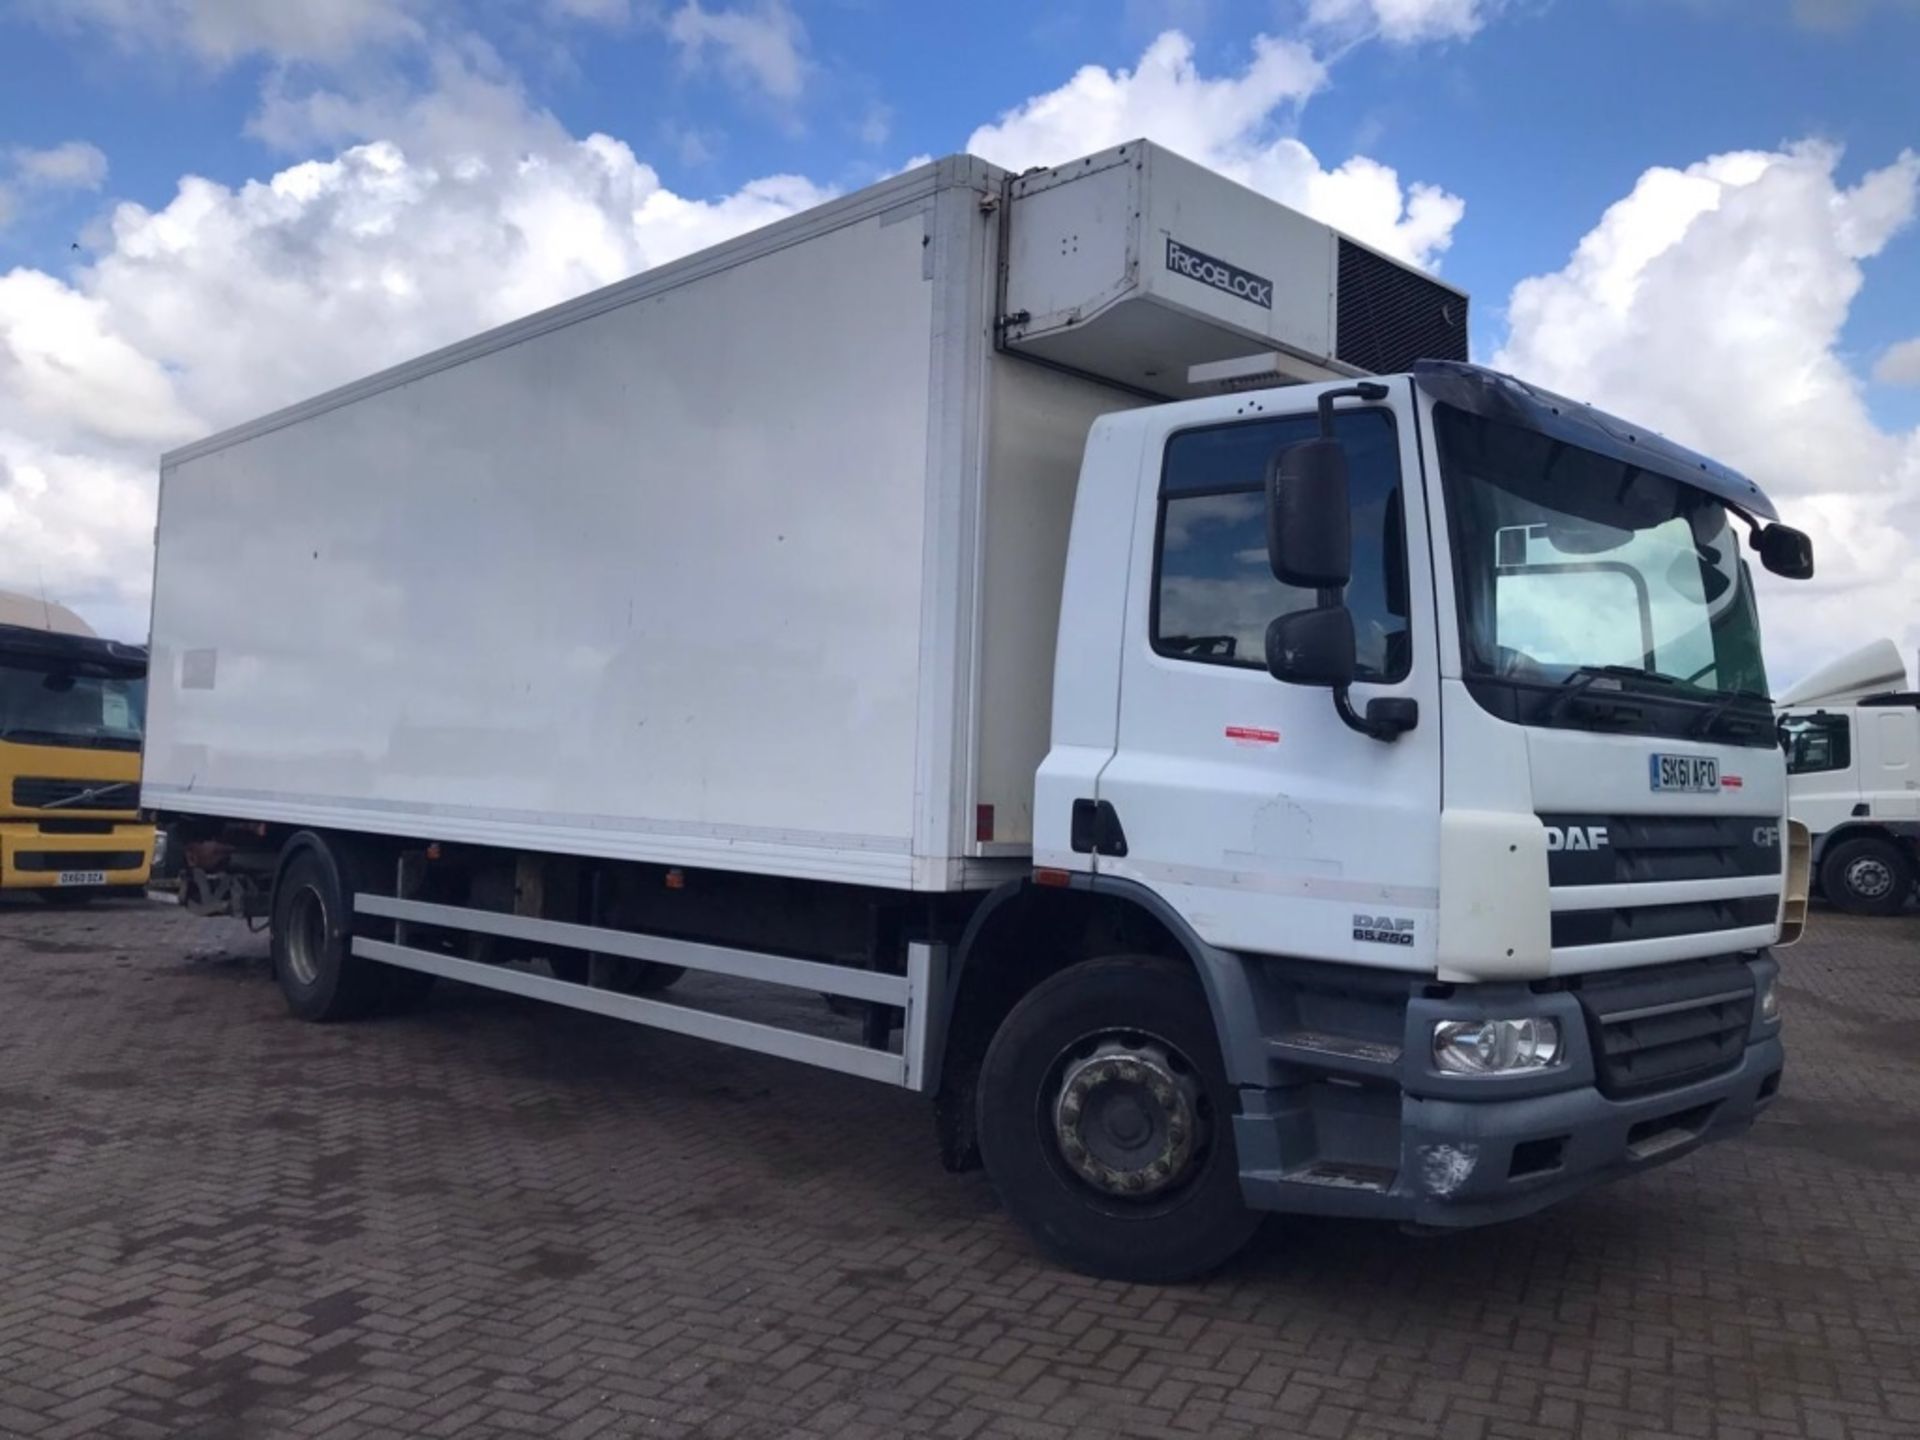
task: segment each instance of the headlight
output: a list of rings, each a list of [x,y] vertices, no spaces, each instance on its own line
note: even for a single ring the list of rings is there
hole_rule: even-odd
[[[1761,983],[1759,1002],[1760,1015],[1766,1023],[1778,1023],[1780,1016],[1779,1002],[1775,977],[1770,976]]]
[[[1560,1063],[1564,1057],[1558,1024],[1550,1018],[1532,1017],[1519,1019],[1454,1020],[1435,1022],[1432,1045],[1434,1060],[1440,1071],[1458,1074],[1495,1074],[1537,1071]]]

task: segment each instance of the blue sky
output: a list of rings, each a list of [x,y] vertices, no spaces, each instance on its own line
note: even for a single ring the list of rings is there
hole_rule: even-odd
[[[1519,364],[1749,465],[1794,449],[1799,469],[1769,482],[1806,495],[1829,530],[1901,529],[1920,515],[1920,351],[1900,365],[1887,352],[1920,336],[1920,236],[1901,155],[1920,145],[1920,0],[1067,0],[1043,7],[983,0],[964,6],[828,0],[277,0],[273,15],[249,0],[0,0],[0,277],[1,342],[14,324],[16,364],[65,305],[97,349],[46,360],[99,374],[102,400],[83,416],[52,392],[0,410],[0,512],[83,601],[133,614],[144,586],[113,578],[116,538],[61,530],[105,504],[138,510],[142,459],[189,429],[401,357],[316,318],[307,370],[274,353],[287,330],[236,333],[218,356],[181,316],[217,291],[232,312],[198,322],[244,328],[254,282],[268,303],[301,285],[322,311],[363,261],[400,297],[390,345],[437,343],[502,319],[500,295],[540,304],[897,168],[915,156],[952,152],[1010,113],[1025,117],[977,140],[1004,161],[1060,160],[1077,135],[1105,144],[1102,104],[1150,70],[1149,48],[1183,36],[1163,94],[1115,101],[1139,127],[1278,196],[1433,265],[1474,294],[1476,356]],[[432,294],[431,262],[388,241],[355,249],[346,199],[266,219],[236,196],[244,185],[382,141],[397,146],[403,178],[447,173],[468,133],[498,158],[533,153],[593,174],[531,197],[478,190],[394,212],[472,279],[472,302]],[[1678,173],[1745,150],[1773,157],[1766,186],[1737,165],[1691,183],[1752,202],[1742,231],[1720,204],[1729,251],[1716,259],[1706,220],[1675,241],[1672,196],[1635,188],[1658,166]],[[1835,601],[1857,607],[1865,585],[1914,636],[1915,549],[1851,541]],[[1664,245],[1668,275],[1569,263],[1612,206],[1638,195],[1601,249]],[[619,218],[651,186],[666,200],[711,203],[664,236]],[[1712,276],[1739,261],[1752,284],[1691,315],[1678,275]],[[1325,179],[1352,162],[1391,179],[1385,219]],[[155,241],[184,232],[194,255],[242,247],[195,273],[154,267]],[[1254,80],[1260,44],[1280,44],[1319,78]],[[1726,391],[1776,385],[1791,421],[1765,422],[1766,392],[1729,409]],[[197,208],[168,210],[189,173],[226,187]],[[497,293],[475,208],[498,202]],[[594,160],[580,145],[596,131],[626,143],[630,157]],[[1622,284],[1680,298],[1615,314]],[[1415,186],[1450,196],[1424,224],[1411,219]],[[571,226],[585,204],[607,235],[588,244]],[[750,188],[770,175],[802,178],[771,198]],[[1527,277],[1549,277],[1510,324]],[[1687,372],[1712,366],[1729,376],[1717,386]],[[1792,445],[1757,428],[1791,423]],[[92,497],[59,514],[60,493]],[[116,423],[146,405],[151,424]]]
[[[1920,6],[1893,0],[1802,6],[1779,0],[1525,0],[1467,40],[1421,48],[1356,45],[1296,121],[1301,136],[1331,156],[1363,151],[1468,198],[1469,211],[1443,269],[1480,301],[1476,339],[1487,350],[1498,336],[1498,302],[1521,276],[1557,266],[1600,212],[1647,167],[1817,135],[1847,146],[1842,175],[1859,173],[1920,142]],[[1195,39],[1202,66],[1222,70],[1243,62],[1250,35],[1277,27],[1295,7],[1224,0],[1071,0],[1045,8],[997,0],[954,6],[830,0],[797,7],[823,77],[793,106],[745,99],[710,73],[689,73],[651,30],[538,18],[499,4],[480,4],[481,30],[517,68],[532,95],[580,134],[599,129],[627,140],[679,192],[727,193],[752,177],[782,170],[854,186],[912,156],[958,150],[974,128],[1090,64],[1126,68],[1160,30],[1176,26]],[[111,196],[163,204],[184,169],[234,184],[284,166],[290,153],[244,133],[273,60],[257,56],[223,71],[40,22],[40,8],[0,9],[0,135],[15,145],[52,146],[81,133],[111,158]],[[1908,232],[1875,261],[1876,305],[1853,315],[1845,339],[1864,356],[1908,336],[1920,314],[1920,233]],[[0,264],[61,265],[104,197],[82,191],[40,206],[0,233]],[[1920,392],[1877,387],[1874,402],[1888,420],[1920,418]]]

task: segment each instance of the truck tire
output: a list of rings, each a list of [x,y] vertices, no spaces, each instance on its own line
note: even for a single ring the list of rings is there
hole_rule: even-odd
[[[605,988],[622,994],[647,995],[665,991],[686,974],[684,967],[622,958],[610,966]],[[548,968],[555,978],[577,984],[589,984],[590,962],[586,955],[568,954],[547,957]]]
[[[1829,902],[1847,913],[1893,916],[1902,910],[1915,883],[1914,864],[1906,852],[1891,839],[1870,835],[1842,841],[1829,849],[1823,859],[1821,869],[1822,891]]]
[[[1242,1202],[1232,1130],[1234,1098],[1221,1061],[1212,1017],[1197,979],[1186,966],[1158,958],[1127,956],[1080,962],[1042,982],[1018,1002],[995,1034],[982,1064],[976,1100],[981,1157],[1002,1204],[1050,1258],[1100,1278],[1169,1284],[1199,1277],[1224,1264],[1246,1244],[1262,1218]]]
[[[335,855],[317,839],[301,847],[284,866],[273,891],[271,949],[274,974],[291,1012],[305,1020],[327,1023],[361,1017],[377,1007],[386,994],[384,966],[350,955],[351,931],[347,888]]]

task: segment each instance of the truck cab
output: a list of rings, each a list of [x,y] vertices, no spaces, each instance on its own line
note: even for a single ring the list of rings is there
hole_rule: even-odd
[[[1602,413],[1468,363],[1425,362],[1404,375],[1233,394],[1107,416],[1095,425],[1078,494],[1058,650],[1053,749],[1039,774],[1035,863],[1081,887],[1149,907],[1195,941],[1239,1106],[1234,1128],[1244,1195],[1259,1208],[1369,1215],[1443,1227],[1501,1218],[1744,1127],[1775,1092],[1782,1070],[1771,947],[1799,931],[1796,867],[1746,551],[1789,576],[1811,573],[1809,548],[1747,479]]]
[[[112,893],[143,894],[153,858],[155,828],[140,819],[138,801],[147,660],[145,649],[99,639],[70,610],[25,597],[7,597],[0,616],[0,622],[0,891],[26,893],[72,902]]]
[[[1789,812],[1809,828],[1821,894],[1838,909],[1861,914],[1897,914],[1909,903],[1920,875],[1920,692],[1909,688],[1904,662],[1892,640],[1881,640],[1830,663],[1781,694],[1778,733],[1787,759]]]

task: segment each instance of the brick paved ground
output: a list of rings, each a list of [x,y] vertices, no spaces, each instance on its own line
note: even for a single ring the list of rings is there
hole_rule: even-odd
[[[0,1434],[32,1436],[818,1436],[1139,1434],[1369,1436],[1687,1435],[1728,1437],[1920,1435],[1920,922],[1825,917],[1787,964],[1791,1058],[1783,1098],[1753,1135],[1523,1223],[1442,1240],[1323,1220],[1280,1222],[1234,1271],[1204,1286],[1159,1291],[1092,1282],[1040,1264],[996,1210],[982,1178],[940,1172],[921,1102],[876,1086],[449,986],[421,1016],[324,1029],[286,1019],[256,939],[233,927],[139,905],[90,911],[0,910]]]

